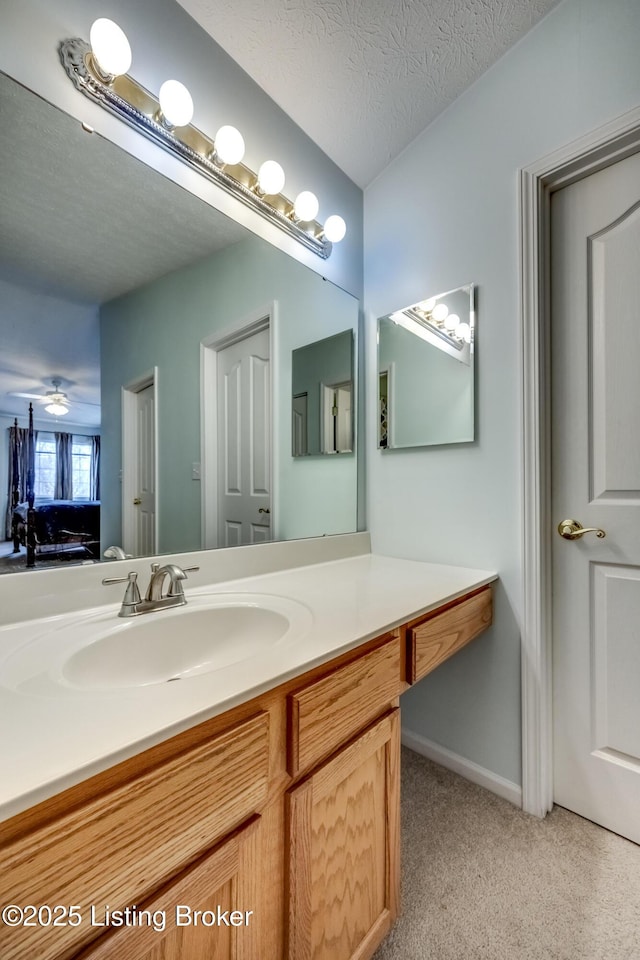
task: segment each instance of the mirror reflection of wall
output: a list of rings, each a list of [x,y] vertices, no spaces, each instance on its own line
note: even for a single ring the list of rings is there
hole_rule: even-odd
[[[474,384],[475,328],[474,285],[470,284],[452,291],[423,300],[378,319],[378,447],[387,449],[469,442],[474,440]]]
[[[353,453],[353,390],[354,372],[353,330],[349,329],[331,337],[300,347],[292,352],[292,457]]]
[[[270,410],[269,448],[261,462],[269,477],[243,474],[252,512],[241,543],[356,531],[356,465],[342,462],[318,478],[312,460],[294,473],[291,457],[291,353],[301,345],[358,325],[358,301],[98,135],[85,133],[80,123],[0,74],[0,99],[5,133],[0,152],[0,512],[5,533],[0,539],[0,570],[23,569],[22,551],[14,558],[4,523],[10,510],[8,430],[17,416],[20,428],[26,427],[29,396],[44,397],[56,377],[68,401],[68,414],[56,416],[44,412],[44,402],[34,399],[36,429],[42,433],[101,434],[101,549],[124,542],[132,518],[123,519],[123,494],[138,527],[136,554],[186,551],[229,543],[208,530],[201,473],[203,436],[201,364],[202,346],[259,316],[268,321],[273,352],[263,382],[265,393],[262,409]],[[149,423],[148,456],[140,459],[135,483],[122,459],[124,392],[139,406],[140,417]]]

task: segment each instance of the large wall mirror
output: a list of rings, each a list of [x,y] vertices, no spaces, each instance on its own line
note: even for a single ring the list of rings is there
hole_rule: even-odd
[[[250,232],[6,76],[0,75],[3,134],[0,155],[0,468],[0,572],[24,569],[24,547],[15,552],[11,437],[19,444],[32,402],[36,435],[36,508],[40,507],[37,566],[98,560],[112,544],[136,556],[356,531],[356,457],[294,459],[292,455],[292,356],[307,345],[345,333],[353,347],[358,324],[359,301]],[[58,412],[47,409],[57,393]]]
[[[378,319],[378,447],[388,449],[470,442],[474,440],[474,372],[476,321],[473,283],[456,289],[432,296]]]

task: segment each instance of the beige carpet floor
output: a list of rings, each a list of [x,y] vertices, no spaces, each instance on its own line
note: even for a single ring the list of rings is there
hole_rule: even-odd
[[[544,821],[528,816],[508,802],[404,748],[402,790],[403,915],[375,955],[375,960],[640,960],[640,847],[556,806]]]

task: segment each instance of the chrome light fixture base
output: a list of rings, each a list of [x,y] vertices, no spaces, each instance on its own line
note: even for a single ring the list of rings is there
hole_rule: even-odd
[[[294,204],[282,194],[270,196],[268,201],[255,190],[257,175],[243,163],[224,166],[217,165],[209,157],[216,155],[213,141],[191,124],[177,128],[172,128],[158,121],[159,101],[148,91],[127,74],[110,79],[100,74],[94,65],[90,45],[79,37],[63,41],[58,49],[64,70],[78,90],[229,193],[323,259],[328,259],[332,250],[332,243],[323,236],[323,226],[316,221],[310,222],[305,230],[290,216]]]

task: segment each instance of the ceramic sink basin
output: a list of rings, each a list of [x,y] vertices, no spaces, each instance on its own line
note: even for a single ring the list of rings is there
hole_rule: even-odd
[[[2,680],[15,688],[44,670],[55,684],[84,690],[113,690],[159,684],[196,677],[206,673],[240,665],[244,662],[271,655],[283,645],[300,641],[313,619],[308,609],[295,601],[273,596],[247,594],[191,596],[185,606],[156,611],[131,618],[118,618],[113,611],[82,619],[68,627],[51,630],[16,652],[2,666]]]

